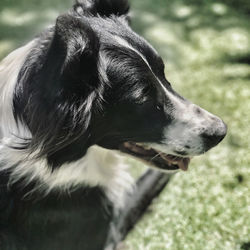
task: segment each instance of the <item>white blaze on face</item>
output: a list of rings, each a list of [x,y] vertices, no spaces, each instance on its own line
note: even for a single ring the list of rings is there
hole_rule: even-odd
[[[173,93],[169,91],[160,83],[162,87],[162,91],[165,93],[166,97],[172,106],[171,111],[172,122],[163,130],[163,137],[162,144],[158,146],[154,144],[153,146],[158,149],[169,153],[185,152],[189,155],[196,155],[201,153],[205,151],[203,138],[202,137],[203,134],[219,136],[225,134],[226,130],[226,126],[220,118],[214,115],[194,104],[190,102],[179,97]],[[164,111],[168,114],[168,109]]]
[[[171,115],[172,119],[171,124],[164,128],[163,129],[163,135],[164,139],[162,140],[161,144],[150,144],[152,147],[162,151],[168,153],[185,152],[189,155],[196,155],[201,153],[205,151],[204,146],[203,139],[201,135],[205,133],[209,135],[221,135],[226,133],[226,127],[222,120],[216,116],[188,101],[179,97],[179,96],[168,90],[152,70],[150,65],[146,59],[141,52],[140,52],[125,40],[117,36],[116,41],[120,45],[129,49],[133,51],[141,57],[157,80],[162,90],[162,94],[166,95],[166,100],[171,103],[172,108],[169,111],[168,107],[165,107],[165,113]]]

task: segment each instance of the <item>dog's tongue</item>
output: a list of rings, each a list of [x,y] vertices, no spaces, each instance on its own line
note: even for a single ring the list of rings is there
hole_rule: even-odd
[[[187,171],[190,160],[190,158],[182,158],[182,159],[178,161],[178,166],[181,170],[186,171]]]
[[[190,158],[184,158],[171,155],[165,154],[160,153],[160,156],[169,163],[172,164],[178,165],[178,166],[181,170],[186,171],[188,170],[188,166],[190,162]]]

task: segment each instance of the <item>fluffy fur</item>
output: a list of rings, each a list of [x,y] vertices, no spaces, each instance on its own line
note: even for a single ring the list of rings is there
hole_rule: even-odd
[[[130,28],[128,14],[129,6],[127,0],[79,0],[69,12],[58,17],[55,26],[46,30],[37,38],[23,47],[13,52],[0,63],[0,160],[2,181],[7,204],[13,204],[8,209],[13,216],[0,228],[3,232],[3,250],[16,249],[56,250],[83,249],[89,250],[94,249],[114,248],[117,241],[117,235],[121,235],[114,225],[123,213],[129,194],[133,197],[133,182],[122,160],[123,156],[121,146],[130,141],[150,146],[167,154],[187,157],[203,153],[220,142],[226,133],[226,127],[222,120],[179,96],[165,78],[163,61],[153,47]],[[158,175],[146,175],[154,181],[143,183],[152,183],[154,189]]]

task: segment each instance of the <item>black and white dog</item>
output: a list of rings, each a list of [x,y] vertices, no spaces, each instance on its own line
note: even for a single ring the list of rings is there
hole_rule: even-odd
[[[127,0],[79,0],[70,12],[58,17],[55,26],[48,29],[33,41],[9,54],[0,64],[0,246],[0,250],[91,250],[114,249],[119,241],[125,237],[126,233],[150,202],[154,195],[162,189],[168,180],[168,176],[158,171],[150,170],[139,179],[135,190],[131,178],[121,160],[123,155],[130,156],[168,173],[173,173],[180,169],[187,170],[190,157],[204,153],[222,140],[226,133],[226,126],[222,120],[188,101],[176,93],[164,76],[164,65],[161,58],[150,44],[134,32],[129,26],[128,15],[129,6]]]

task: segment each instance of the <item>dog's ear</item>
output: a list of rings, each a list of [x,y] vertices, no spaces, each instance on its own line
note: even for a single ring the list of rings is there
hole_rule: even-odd
[[[105,16],[115,15],[119,16],[123,15],[127,15],[129,10],[129,5],[128,0],[77,0],[75,5],[74,6],[74,10],[80,14],[90,14],[96,16],[96,15]]]
[[[93,88],[96,83],[97,85],[97,66],[99,47],[99,40],[95,33],[84,19],[75,17],[69,14],[65,14],[58,17],[56,22],[54,35],[48,52],[46,61],[44,64],[41,74],[44,79],[41,79],[48,84],[51,89],[55,89],[56,92],[59,86],[66,89],[70,89],[72,91],[86,91],[86,88]]]
[[[27,124],[32,134],[32,141],[28,143],[31,149],[36,151],[38,144],[42,142],[41,150],[40,154],[48,155],[70,143],[83,133],[87,127],[90,120],[90,108],[95,95],[91,95],[98,84],[98,74],[97,69],[99,49],[99,41],[97,36],[93,30],[84,18],[78,18],[68,14],[58,16],[50,42],[49,41],[47,53],[42,55],[34,64],[31,56],[30,61],[23,70],[22,78],[19,79],[19,83],[16,89],[16,96],[14,104],[15,108],[20,115],[20,120]]]

